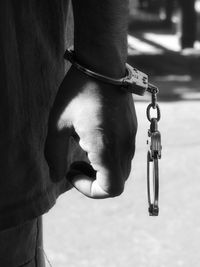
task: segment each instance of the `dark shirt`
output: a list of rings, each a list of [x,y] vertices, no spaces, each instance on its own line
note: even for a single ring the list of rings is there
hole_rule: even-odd
[[[48,119],[50,110],[60,83],[64,77],[65,71],[63,56],[66,46],[66,39],[70,40],[66,28],[66,23],[68,7],[68,0],[2,0],[0,3],[0,230],[14,226],[27,220],[38,216],[49,210],[53,205],[60,194],[66,190],[66,180],[64,179],[57,183],[51,181],[49,174],[49,168],[44,156],[44,146],[47,133]]]

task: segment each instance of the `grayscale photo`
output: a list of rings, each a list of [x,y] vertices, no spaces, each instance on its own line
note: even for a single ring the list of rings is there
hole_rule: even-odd
[[[200,0],[10,0],[0,0],[0,267],[200,267],[200,262],[200,155]]]

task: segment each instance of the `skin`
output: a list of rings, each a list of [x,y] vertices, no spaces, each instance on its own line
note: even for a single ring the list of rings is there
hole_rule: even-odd
[[[135,150],[135,138],[137,127],[137,121],[132,96],[118,87],[104,83],[85,75],[73,67],[70,68],[60,87],[51,112],[49,120],[49,127],[45,151],[46,157],[50,167],[50,173],[53,180],[60,180],[66,175],[71,184],[79,191],[83,194],[91,198],[106,198],[118,196],[123,192],[125,183],[130,173],[131,163]],[[73,5],[75,24],[74,49],[77,57],[82,65],[92,70],[111,77],[119,78],[125,76],[125,65],[127,53],[127,36],[128,1],[110,0],[105,1],[91,0],[74,0]],[[80,158],[77,164],[72,164],[74,159],[72,154],[70,161],[67,154],[73,136],[74,140],[76,155],[79,151]],[[67,166],[66,162],[70,162]]]

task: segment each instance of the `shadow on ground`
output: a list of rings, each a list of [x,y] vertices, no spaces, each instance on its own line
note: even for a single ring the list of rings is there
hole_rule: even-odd
[[[143,50],[141,51],[134,46],[134,40],[132,46],[129,42],[129,51],[128,62],[132,65],[151,75],[168,75],[172,74],[177,75],[184,75],[188,74],[194,76],[198,76],[200,67],[200,50],[191,49],[183,51],[181,51],[178,39],[179,39],[177,34],[176,25],[172,24],[170,25],[159,19],[154,15],[149,14],[140,12],[141,13],[135,13],[129,17],[129,36],[133,38],[140,43],[141,47],[144,46]],[[146,38],[150,34],[152,38]],[[161,43],[158,42],[162,39]],[[147,49],[145,52],[145,46]],[[147,48],[151,48],[150,50]]]

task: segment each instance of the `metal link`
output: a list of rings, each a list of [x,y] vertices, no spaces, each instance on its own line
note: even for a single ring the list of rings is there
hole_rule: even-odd
[[[147,108],[147,112],[146,112],[148,120],[151,122],[151,120],[155,117],[151,117],[150,111],[152,107],[154,109],[156,109],[157,114],[156,119],[158,122],[160,120],[161,116],[161,114],[160,109],[158,104],[156,102],[155,104],[151,103],[152,104],[149,104]],[[155,108],[153,107],[155,106]]]
[[[157,94],[152,94],[152,105],[154,109],[156,108],[157,96]]]

